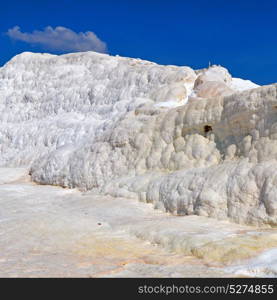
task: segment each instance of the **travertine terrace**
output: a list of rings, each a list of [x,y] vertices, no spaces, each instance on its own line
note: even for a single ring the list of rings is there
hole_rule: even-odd
[[[0,133],[1,143],[1,166],[28,166],[33,180],[38,183],[59,185],[71,188],[76,187],[82,190],[93,190],[98,193],[131,198],[154,203],[155,207],[180,215],[198,215],[231,220],[239,223],[276,225],[277,219],[276,183],[277,131],[277,110],[276,85],[260,87],[249,81],[232,77],[224,67],[215,66],[195,71],[188,67],[162,66],[146,61],[87,52],[57,56],[46,54],[23,53],[15,57],[0,69],[1,123]]]
[[[15,57],[0,69],[0,276],[79,276],[83,277],[158,276],[166,277],[207,276],[276,276],[277,214],[277,85],[259,86],[251,81],[233,77],[226,68],[216,65],[196,71],[189,67],[165,66],[146,61],[90,52],[56,55],[25,52]]]

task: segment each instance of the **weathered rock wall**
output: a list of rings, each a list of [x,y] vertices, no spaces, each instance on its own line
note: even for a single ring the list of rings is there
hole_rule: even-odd
[[[101,193],[134,198],[154,203],[155,207],[180,215],[196,214],[223,219],[229,218],[238,223],[277,225],[277,84],[255,88],[256,84],[231,77],[225,68],[214,66],[196,73],[188,67],[161,66],[148,62],[93,53],[83,53],[60,56],[24,54],[15,58],[0,70],[1,122],[0,136],[1,164],[11,166],[28,165],[33,181],[44,184],[52,184],[85,190],[94,190]]]

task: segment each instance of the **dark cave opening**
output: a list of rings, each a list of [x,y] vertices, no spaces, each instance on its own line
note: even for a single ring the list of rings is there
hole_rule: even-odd
[[[206,134],[211,131],[212,131],[212,126],[208,125],[205,125],[204,128],[205,135]]]

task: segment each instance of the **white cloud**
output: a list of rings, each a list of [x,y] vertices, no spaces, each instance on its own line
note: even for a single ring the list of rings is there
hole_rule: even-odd
[[[40,45],[47,49],[51,50],[70,51],[68,52],[88,51],[105,52],[107,51],[106,44],[97,37],[95,33],[88,31],[84,33],[82,32],[77,33],[68,28],[60,26],[53,28],[50,26],[47,27],[42,31],[35,30],[31,33],[25,33],[21,31],[19,26],[15,26],[7,31],[7,35],[12,39],[21,41],[35,45]]]

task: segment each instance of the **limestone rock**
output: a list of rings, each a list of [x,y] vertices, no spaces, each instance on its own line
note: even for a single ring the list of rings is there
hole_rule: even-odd
[[[277,225],[277,84],[261,87],[253,83],[232,77],[225,68],[215,66],[195,72],[189,67],[161,66],[150,62],[89,52],[58,56],[26,53],[17,56],[0,69],[0,122],[0,141],[0,166],[28,166],[33,180],[39,183],[75,187],[84,190],[94,189],[98,193],[135,198],[142,201],[153,203],[155,207],[175,214],[184,215],[194,214],[222,219],[230,219],[239,223]]]

